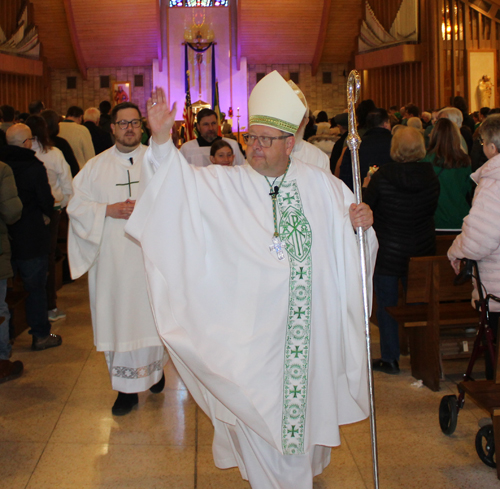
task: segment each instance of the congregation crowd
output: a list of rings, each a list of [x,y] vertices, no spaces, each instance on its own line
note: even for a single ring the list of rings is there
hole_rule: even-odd
[[[222,125],[215,110],[203,109],[196,115],[196,138],[185,142],[185,128],[178,132],[161,90],[148,103],[149,121],[143,118],[138,106],[128,101],[115,106],[103,101],[98,108],[69,107],[64,118],[38,100],[29,105],[29,113],[20,113],[7,104],[0,107],[0,318],[0,384],[22,375],[23,363],[11,360],[10,315],[6,299],[8,280],[17,274],[28,294],[25,301],[26,319],[32,339],[32,349],[38,351],[62,345],[62,337],[51,332],[51,323],[66,316],[57,306],[56,267],[61,221],[69,228],[68,249],[71,274],[74,279],[89,271],[90,298],[96,348],[105,352],[113,389],[119,392],[112,410],[114,415],[127,414],[138,402],[137,392],[161,392],[165,382],[163,368],[168,358],[150,309],[141,248],[125,236],[124,227],[135,208],[147,161],[155,171],[165,159],[180,184],[171,186],[164,170],[157,170],[172,194],[189,195],[191,187],[208,200],[196,210],[192,200],[183,207],[164,201],[184,218],[184,225],[171,214],[165,219],[178,228],[177,238],[185,248],[199,237],[193,230],[198,218],[201,228],[216,230],[199,243],[221,258],[209,245],[223,238],[216,231],[223,221],[213,222],[202,208],[224,204],[223,209],[231,215],[231,202],[245,196],[241,209],[248,222],[253,212],[264,212],[264,207],[250,205],[255,174],[246,169],[246,160],[269,184],[274,220],[273,250],[280,261],[287,249],[294,274],[311,282],[311,259],[300,255],[310,251],[311,241],[302,241],[300,250],[280,241],[287,228],[277,224],[277,207],[283,219],[289,218],[284,200],[303,206],[296,185],[285,180],[289,171],[298,181],[313,182],[326,196],[335,195],[335,203],[325,199],[324,210],[330,205],[351,227],[372,222],[379,243],[373,278],[382,357],[373,361],[373,369],[390,374],[400,373],[398,324],[385,309],[398,304],[400,283],[406,287],[409,257],[434,255],[437,234],[457,235],[447,255],[457,271],[461,257],[476,259],[487,291],[500,296],[500,155],[500,109],[485,108],[469,115],[464,98],[455,96],[453,106],[423,112],[414,104],[384,109],[365,99],[357,106],[357,131],[361,138],[359,153],[365,207],[351,208],[352,194],[330,174],[337,176],[351,191],[354,186],[348,137],[348,113],[341,113],[329,119],[325,110],[311,115],[303,93],[290,81],[289,101],[275,109],[285,122],[268,108],[273,103],[256,89],[248,133],[238,142],[226,120]],[[342,245],[310,211],[309,220],[341,251],[345,263],[352,259],[353,235]],[[191,265],[180,256],[175,262],[158,262],[172,273],[179,265],[191,281]],[[145,203],[128,232],[140,241],[139,218],[155,219],[155,213],[144,214]],[[230,437],[252,437],[238,420]],[[310,227],[301,207],[294,208],[305,234]],[[178,312],[187,316],[186,324],[196,324],[195,312],[184,306]],[[144,201],[159,199],[158,184],[152,186]],[[303,306],[282,308],[300,320]],[[191,167],[212,167],[204,173],[177,164],[185,159]],[[223,165],[241,167],[240,173],[221,173]],[[299,162],[321,168],[322,172],[309,174]],[[500,307],[492,305],[492,325],[498,323]],[[172,311],[185,300],[181,295],[169,303]],[[199,386],[187,385],[200,405],[205,401],[196,397]],[[311,327],[310,312],[297,328]],[[252,234],[243,239],[248,227],[238,234],[245,244],[252,241]],[[327,446],[336,445],[338,434],[333,430]],[[245,287],[227,275],[235,291]],[[240,216],[230,216],[227,221],[236,228]],[[155,311],[155,318],[162,323],[162,304]],[[164,311],[167,323],[176,312]],[[184,364],[175,356],[176,366],[182,371]],[[170,148],[180,145],[181,158]],[[329,174],[328,192],[322,177]],[[165,294],[174,297],[176,293],[166,287]],[[360,213],[369,206],[373,215]],[[159,242],[164,231],[156,227]],[[322,453],[323,466],[330,456]],[[228,188],[222,184],[232,174]],[[334,253],[328,248],[314,253]],[[189,384],[188,369],[182,379]],[[282,184],[288,193],[278,193]],[[157,272],[150,268],[149,279]],[[377,250],[372,237],[371,250]],[[349,278],[336,278],[339,284]],[[132,294],[129,284],[137,286]],[[153,291],[151,302],[158,300]],[[291,394],[291,384],[284,392]]]

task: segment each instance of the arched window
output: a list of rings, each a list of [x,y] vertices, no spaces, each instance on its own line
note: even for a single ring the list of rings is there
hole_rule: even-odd
[[[229,4],[229,0],[170,0],[169,7],[227,7]]]

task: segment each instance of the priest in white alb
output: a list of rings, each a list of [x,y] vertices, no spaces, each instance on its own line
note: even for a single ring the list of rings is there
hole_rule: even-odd
[[[149,389],[155,393],[162,392],[165,383],[163,368],[169,358],[156,329],[147,293],[143,258],[140,246],[124,233],[124,227],[133,209],[140,188],[141,172],[146,146],[140,144],[142,134],[141,115],[137,105],[130,103],[123,103],[114,107],[112,114],[112,128],[116,142],[114,146],[88,161],[73,181],[74,195],[67,208],[70,221],[68,244],[69,261],[72,277],[77,278],[88,272],[90,302],[95,345],[98,351],[104,352],[114,390],[119,392],[112,409],[114,415],[128,414],[138,402],[138,393]]]
[[[231,146],[234,156],[234,165],[241,165],[245,163],[243,155],[238,144],[235,140],[228,138],[221,138],[218,134],[218,120],[217,113],[211,109],[205,108],[197,112],[197,121],[196,126],[199,136],[195,139],[184,143],[181,147],[180,151],[189,163],[195,166],[207,166],[211,164],[210,157],[210,153],[211,145],[216,141],[221,139]]]
[[[370,209],[365,204],[355,205],[352,193],[341,181],[315,166],[293,161],[294,136],[306,108],[279,73],[273,71],[257,84],[249,99],[248,164],[233,167],[217,165],[199,168],[188,164],[170,140],[170,131],[175,121],[175,107],[170,111],[163,90],[155,91],[147,106],[153,141],[146,153],[144,169],[154,173],[125,230],[142,243],[151,300],[159,331],[182,378],[197,403],[211,419],[215,429],[213,448],[215,464],[220,468],[237,467],[254,489],[312,489],[313,478],[329,464],[331,448],[340,444],[339,425],[360,421],[369,415],[366,354],[360,271],[354,227],[366,227],[370,261],[373,265],[377,244],[371,225],[373,221]]]

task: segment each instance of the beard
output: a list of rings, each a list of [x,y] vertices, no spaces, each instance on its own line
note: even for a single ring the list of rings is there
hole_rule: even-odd
[[[141,133],[137,135],[134,131],[133,133],[126,133],[118,138],[115,134],[115,140],[123,146],[126,147],[134,147],[139,145],[141,141],[142,135]]]
[[[210,143],[214,141],[217,137],[217,132],[213,131],[209,131],[204,135],[202,135],[203,139]]]

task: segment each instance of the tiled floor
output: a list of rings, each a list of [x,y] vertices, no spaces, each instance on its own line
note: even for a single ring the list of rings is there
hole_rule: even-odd
[[[30,352],[30,337],[25,333],[16,340],[13,359],[24,361],[26,373],[19,379],[0,386],[0,489],[88,489],[92,488],[121,489],[249,489],[249,484],[242,480],[237,469],[222,471],[214,467],[211,451],[212,428],[208,419],[195,405],[170,363],[166,367],[167,387],[162,394],[141,393],[139,407],[126,417],[113,418],[110,410],[116,394],[111,390],[104,356],[94,351],[85,279],[80,280],[61,289],[58,306],[67,312],[67,319],[56,322],[52,331],[63,335],[63,346],[42,352]],[[500,488],[495,471],[482,463],[475,452],[474,443],[479,421],[485,414],[468,399],[453,437],[446,437],[440,431],[437,412],[441,396],[456,391],[454,382],[460,375],[451,376],[438,394],[412,385],[408,358],[402,360],[402,374],[394,377],[376,373],[375,380],[378,433],[380,489],[408,488],[429,489],[461,488],[482,489]],[[342,428],[342,447],[333,449],[331,465],[315,481],[315,489],[345,488],[352,489],[373,488],[369,426],[368,421]],[[466,368],[462,362],[446,363],[447,370],[457,374]]]

